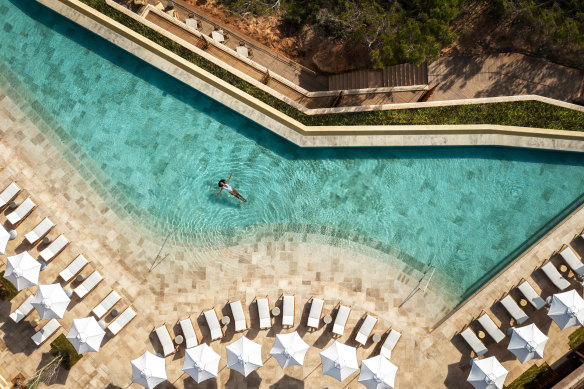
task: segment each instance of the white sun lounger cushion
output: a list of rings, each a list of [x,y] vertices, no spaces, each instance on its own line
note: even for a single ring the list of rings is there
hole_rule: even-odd
[[[194,347],[198,345],[198,341],[192,322],[190,318],[187,318],[179,322],[182,331],[184,336],[186,348],[188,349]]]
[[[245,317],[242,306],[241,301],[238,300],[230,303],[230,307],[234,318],[234,321],[235,331],[243,331],[243,330],[247,329],[247,325]]]
[[[18,193],[20,192],[20,189],[13,181],[9,186],[4,189],[0,195],[0,207],[2,207],[15,198]]]
[[[61,271],[59,275],[63,281],[67,282],[83,269],[87,265],[88,261],[84,257],[83,255],[79,255],[76,259],[69,264],[63,271]]]
[[[461,334],[461,335],[467,343],[477,355],[477,356],[481,356],[487,353],[488,350],[482,342],[470,328],[466,328]]]
[[[377,318],[370,315],[367,315],[360,328],[355,338],[358,343],[365,345],[369,336],[377,322]]]
[[[350,308],[346,306],[341,305],[338,310],[333,327],[332,331],[334,334],[341,335],[342,337],[349,316],[350,310]]]
[[[322,311],[323,309],[324,303],[323,299],[313,298],[312,302],[311,307],[307,321],[307,326],[313,328],[318,329],[319,324]]]
[[[38,332],[34,334],[31,338],[38,347],[51,337],[62,325],[55,319],[51,319],[48,323],[43,326]]]
[[[565,249],[560,252],[560,254],[564,260],[570,267],[578,276],[582,276],[584,273],[584,265],[578,257],[568,245]]]
[[[269,302],[267,298],[258,298],[257,301],[258,313],[259,315],[260,329],[272,328],[271,318],[269,308]]]
[[[10,239],[4,239],[3,239],[1,244],[0,242],[0,254],[3,255],[5,254],[7,245],[9,240]],[[7,236],[9,235],[9,233],[1,224],[0,226],[0,230],[2,233],[2,235]]]
[[[397,331],[392,329],[388,335],[386,339],[382,345],[380,351],[380,355],[384,356],[385,358],[390,359],[391,355],[392,352],[396,345],[398,341],[401,337],[401,333]]]
[[[7,215],[7,219],[13,226],[19,222],[29,214],[36,205],[29,197],[22,203],[11,213]]]
[[[107,328],[114,335],[120,332],[137,314],[129,307],[118,316],[115,320],[111,322]]]
[[[120,299],[120,296],[115,291],[111,291],[92,311],[95,316],[99,319],[105,315]]]
[[[529,318],[525,313],[519,306],[511,297],[512,296],[507,295],[500,301],[510,315],[516,320],[519,325],[523,323]]]
[[[569,287],[570,285],[569,281],[564,278],[558,271],[554,265],[550,261],[541,268],[544,273],[548,278],[559,290],[563,290]]]
[[[283,296],[283,304],[282,321],[282,325],[287,326],[294,326],[294,314],[295,310],[294,308],[295,298],[294,294],[289,296]]]
[[[102,280],[103,278],[96,270],[81,284],[76,288],[74,290],[75,294],[80,298],[82,298],[92,291]]]
[[[204,315],[208,325],[211,335],[212,340],[218,339],[223,337],[223,333],[220,325],[215,310],[210,310],[205,312],[204,311]]]
[[[528,301],[538,310],[546,305],[545,301],[541,298],[529,283],[528,281],[525,281],[519,285],[518,288]]]
[[[163,348],[163,355],[166,356],[170,355],[170,354],[174,353],[175,350],[173,342],[167,328],[164,325],[156,329],[155,332]]]
[[[498,343],[505,338],[505,335],[493,321],[489,315],[486,313],[478,318],[478,321],[490,336],[494,339],[496,343]]]
[[[64,235],[59,235],[59,237],[54,241],[39,254],[45,262],[49,262],[66,247],[70,243]]]
[[[24,319],[24,318],[30,314],[33,309],[31,302],[34,298],[34,296],[29,296],[16,310],[9,315],[12,320],[16,323],[18,323]]]
[[[35,243],[42,237],[48,233],[54,226],[53,222],[47,217],[46,217],[31,231],[25,235],[26,240],[31,244]]]

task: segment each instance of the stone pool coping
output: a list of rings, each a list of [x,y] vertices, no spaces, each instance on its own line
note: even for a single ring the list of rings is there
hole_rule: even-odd
[[[77,0],[37,0],[37,1],[179,80],[227,106],[300,147],[405,146],[502,146],[584,152],[584,133],[556,130],[484,124],[478,125],[410,125],[388,126],[306,126],[169,51]],[[540,96],[518,96],[407,104],[391,105],[392,109],[397,109],[464,104],[475,104],[489,102],[538,101],[584,112],[584,107]],[[353,108],[341,109],[341,112],[351,112]]]

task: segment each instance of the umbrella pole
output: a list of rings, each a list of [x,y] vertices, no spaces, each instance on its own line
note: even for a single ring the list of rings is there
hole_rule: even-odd
[[[263,362],[264,366],[272,357],[271,353],[270,356]]]
[[[321,366],[322,366],[322,362],[320,363],[318,364],[320,365],[318,365],[307,375],[302,379],[305,380],[316,370]]]
[[[186,373],[183,372],[176,380],[172,382],[173,386],[175,382],[176,383],[179,379],[180,381],[180,378]]]

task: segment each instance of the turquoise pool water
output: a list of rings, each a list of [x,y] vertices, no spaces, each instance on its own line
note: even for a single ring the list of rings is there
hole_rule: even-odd
[[[584,154],[493,148],[415,148],[301,149],[85,30],[29,0],[0,0],[0,63],[4,78],[24,92],[21,97],[38,110],[77,154],[89,157],[97,177],[106,177],[113,196],[143,222],[163,233],[176,230],[175,238],[197,242],[235,242],[247,230],[265,228],[280,231],[308,231],[359,241],[395,254],[416,266],[430,263],[446,276],[461,297],[486,275],[512,257],[518,246],[549,228],[551,221],[567,208],[580,203],[584,188]],[[233,171],[231,183],[249,200],[245,204],[223,193],[216,198],[218,178],[225,178]]]

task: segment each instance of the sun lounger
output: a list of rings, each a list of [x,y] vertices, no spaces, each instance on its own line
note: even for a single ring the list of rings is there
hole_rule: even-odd
[[[68,239],[63,235],[59,235],[59,237],[54,241],[40,253],[41,258],[47,263],[48,263],[54,258],[61,252],[62,252],[69,243]]]
[[[17,183],[12,182],[9,186],[4,189],[0,195],[0,209],[2,208],[11,202],[17,195],[20,191],[20,188],[15,184]]]
[[[351,310],[349,307],[340,304],[333,326],[332,332],[337,335],[342,336]]]
[[[52,336],[61,326],[61,325],[56,319],[52,319],[42,327],[38,332],[34,334],[31,338],[36,345],[40,346]]]
[[[546,305],[545,301],[540,297],[527,280],[523,281],[518,287],[518,288],[525,297],[528,302],[538,310]]]
[[[85,297],[89,293],[104,279],[97,271],[94,271],[84,282],[74,289],[74,293],[81,299]]]
[[[99,319],[100,319],[120,300],[120,296],[114,291],[112,291],[92,310],[93,314]]]
[[[311,307],[307,321],[307,326],[310,328],[318,329],[323,308],[324,304],[324,300],[320,299],[314,298],[313,297]]]
[[[506,295],[500,302],[511,316],[516,320],[518,324],[524,323],[529,317],[525,313],[510,295]]]
[[[463,338],[472,349],[477,356],[481,356],[487,353],[488,350],[482,342],[472,330],[468,326],[465,330],[460,333]]]
[[[29,296],[16,310],[9,315],[12,320],[16,323],[18,323],[21,321],[31,313],[33,309],[31,302],[34,298],[34,296]]]
[[[185,341],[185,345],[187,349],[192,348],[198,345],[199,341],[195,331],[190,317],[187,318],[179,322]]]
[[[248,327],[241,302],[241,301],[237,300],[229,303],[233,315],[235,330],[236,332],[246,330]]]
[[[161,344],[163,349],[163,353],[164,357],[165,357],[177,351],[171,337],[170,332],[166,324],[154,330]]]
[[[505,338],[504,334],[494,322],[488,314],[484,313],[483,315],[478,318],[478,321],[490,336],[494,339],[496,343],[498,343]]]
[[[362,345],[365,345],[369,336],[373,330],[377,322],[377,318],[370,315],[367,315],[355,337],[355,340]]]
[[[569,281],[564,278],[558,271],[554,265],[550,261],[548,263],[541,267],[541,269],[548,278],[559,290],[563,290],[569,287],[570,285]]]
[[[113,321],[107,327],[110,332],[114,335],[118,334],[124,328],[135,318],[136,314],[132,308],[128,307]]]
[[[79,255],[76,259],[71,262],[64,270],[59,273],[60,278],[64,281],[68,282],[82,271],[82,269],[86,266],[88,262],[83,255]]]
[[[574,252],[570,246],[564,245],[559,253],[559,254],[578,277],[582,277],[584,274],[584,265],[578,255]]]
[[[214,340],[222,338],[224,335],[222,327],[220,326],[216,311],[212,309],[205,312],[204,313],[205,318],[207,322],[211,335],[211,339]]]
[[[272,325],[269,307],[269,302],[268,298],[258,298],[256,302],[257,302],[260,329],[264,329],[271,328]]]
[[[47,235],[54,226],[53,222],[47,217],[45,217],[33,230],[26,234],[25,233],[25,238],[30,244],[34,244]]]
[[[392,351],[401,337],[401,333],[397,331],[392,329],[385,340],[381,347],[380,351],[380,355],[384,356],[385,358],[390,359]]]
[[[18,206],[13,212],[7,215],[7,220],[14,226],[15,226],[25,219],[34,209],[37,205],[28,197],[25,201]]]
[[[294,326],[295,306],[295,296],[291,295],[287,296],[284,294],[283,299],[282,325],[283,326],[287,326],[291,327]]]

